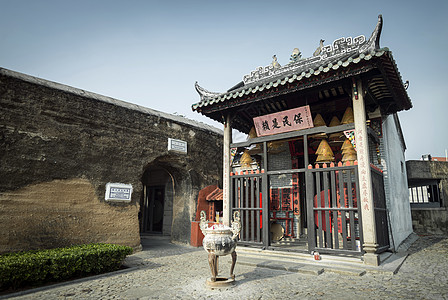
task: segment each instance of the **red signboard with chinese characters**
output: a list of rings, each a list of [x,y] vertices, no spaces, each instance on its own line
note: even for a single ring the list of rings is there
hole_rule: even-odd
[[[300,107],[271,114],[253,118],[253,119],[257,134],[257,136],[264,136],[286,132],[309,128],[314,127],[310,109],[308,105]]]

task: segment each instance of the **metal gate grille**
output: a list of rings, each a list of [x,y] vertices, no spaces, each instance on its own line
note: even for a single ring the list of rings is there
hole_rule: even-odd
[[[308,173],[307,184],[308,221],[309,251],[318,250],[322,252],[352,252],[352,254],[361,254],[363,241],[362,240],[361,216],[360,209],[357,204],[357,199],[359,198],[357,166],[342,166],[342,164],[336,167],[332,164],[328,168],[324,163],[323,167],[316,166],[314,169],[310,166]]]
[[[372,185],[373,191],[373,196],[375,215],[376,235],[378,246],[377,254],[386,251],[390,247],[388,222],[386,205],[386,201],[384,187],[384,181],[383,174],[381,170],[375,167],[371,166]]]
[[[263,237],[262,232],[263,228],[262,211],[262,197],[261,193],[262,189],[262,175],[254,173],[249,174],[247,171],[244,175],[241,171],[240,175],[231,175],[231,203],[232,211],[240,211],[242,227],[240,234],[240,242],[248,244],[258,244],[262,245],[263,241]]]

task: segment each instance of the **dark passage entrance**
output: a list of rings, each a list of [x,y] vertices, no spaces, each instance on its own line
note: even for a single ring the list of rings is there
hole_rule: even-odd
[[[144,213],[143,220],[143,232],[153,232],[162,233],[163,227],[164,203],[164,194],[165,186],[146,186],[146,197],[145,197],[143,213]]]

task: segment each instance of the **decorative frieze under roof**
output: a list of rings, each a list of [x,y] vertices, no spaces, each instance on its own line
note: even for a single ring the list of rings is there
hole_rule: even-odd
[[[196,82],[195,87],[200,96],[200,101],[192,105],[192,109],[219,121],[221,117],[219,112],[256,102],[307,89],[356,76],[361,76],[367,73],[371,74],[366,82],[371,96],[376,105],[381,106],[385,113],[392,113],[402,110],[406,110],[412,107],[396,64],[389,49],[379,47],[379,41],[383,22],[380,14],[376,27],[368,40],[362,35],[352,38],[339,38],[330,45],[324,45],[322,39],[320,45],[312,57],[302,59],[299,49],[294,49],[289,63],[283,66],[278,63],[275,56],[271,65],[259,68],[244,76],[242,82],[226,92],[220,93],[207,91]]]

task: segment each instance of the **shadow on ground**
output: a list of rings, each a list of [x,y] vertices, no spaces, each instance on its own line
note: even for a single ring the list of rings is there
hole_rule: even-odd
[[[448,236],[440,235],[431,235],[419,234],[419,241],[414,243],[408,248],[407,252],[411,255],[417,253],[433,246],[436,244],[440,243],[440,247],[444,248],[445,250],[448,249]]]

